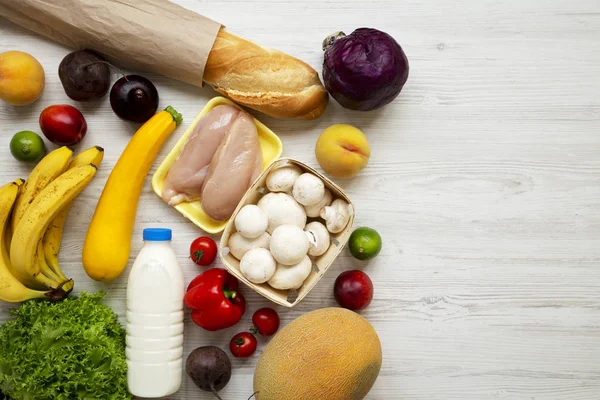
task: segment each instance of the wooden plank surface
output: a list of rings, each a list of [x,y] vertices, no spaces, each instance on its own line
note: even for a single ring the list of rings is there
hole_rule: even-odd
[[[351,123],[367,133],[373,151],[368,168],[355,180],[339,181],[357,206],[356,224],[373,226],[382,234],[385,246],[380,256],[367,266],[358,265],[345,251],[309,296],[294,310],[279,308],[284,324],[311,310],[335,305],[331,287],[340,271],[363,267],[375,283],[375,300],[364,314],[379,332],[384,350],[384,364],[379,379],[367,399],[440,400],[598,400],[600,391],[600,3],[593,0],[470,0],[408,1],[384,0],[228,1],[177,0],[181,4],[223,23],[234,32],[303,59],[320,71],[322,61],[321,40],[331,32],[367,26],[387,31],[401,43],[411,63],[410,79],[398,100],[381,110],[365,114],[349,111],[332,102],[323,117],[313,122],[277,120],[256,113],[259,119],[282,137],[284,154],[317,166],[313,146],[320,132],[332,123]],[[106,290],[108,304],[123,316],[126,275],[110,284],[92,282],[79,264],[83,237],[107,175],[137,126],[116,119],[105,98],[93,104],[79,104],[87,119],[90,131],[79,149],[98,144],[106,149],[105,162],[92,185],[77,199],[68,220],[61,258],[65,271],[75,279],[77,291]],[[56,70],[68,50],[0,19],[0,52],[15,48],[35,54],[47,71],[47,85],[42,99],[30,107],[14,108],[0,103],[0,178],[2,183],[27,174],[29,169],[12,158],[7,144],[14,132],[25,129],[39,130],[37,119],[42,108],[55,103],[75,104],[64,95]],[[201,232],[153,195],[149,178],[143,190],[133,241],[132,259],[141,247],[141,232],[144,227],[167,226],[174,230],[174,245],[188,283],[198,271],[187,259],[188,244]],[[162,107],[172,104],[186,119],[161,152],[151,174],[196,114],[215,93],[209,88],[200,89],[150,74],[159,89]],[[186,321],[185,354],[197,346],[211,344],[224,348],[232,335],[250,325],[251,312],[270,303],[246,289],[250,309],[238,327],[210,334]],[[245,361],[234,360],[234,377],[222,394],[224,399],[245,399],[250,395],[257,356]],[[181,391],[170,399],[211,399],[185,376]],[[8,306],[0,304],[0,318],[6,318]]]

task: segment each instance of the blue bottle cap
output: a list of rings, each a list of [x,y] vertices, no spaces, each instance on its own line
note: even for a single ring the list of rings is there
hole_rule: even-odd
[[[147,228],[143,230],[143,241],[171,241],[172,237],[172,233],[171,229],[161,228]]]

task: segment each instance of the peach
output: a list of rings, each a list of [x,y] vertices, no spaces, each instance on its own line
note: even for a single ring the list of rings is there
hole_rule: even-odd
[[[8,51],[0,54],[0,98],[9,104],[18,106],[27,105],[33,103],[41,96],[45,83],[45,79],[44,70],[42,66],[34,57],[27,53],[19,51]]]
[[[329,127],[321,134],[316,144],[315,153],[318,162],[322,169],[328,174],[337,178],[350,178],[355,176],[363,169],[367,166],[370,156],[370,147],[366,137],[360,130],[353,126],[345,124],[337,124]]]

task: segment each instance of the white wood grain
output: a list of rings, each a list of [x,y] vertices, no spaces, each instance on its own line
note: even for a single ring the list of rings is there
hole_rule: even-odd
[[[333,102],[319,121],[285,121],[256,114],[283,139],[285,154],[317,166],[313,152],[317,135],[332,123],[351,123],[364,130],[373,148],[370,166],[355,180],[340,182],[358,207],[357,225],[370,225],[381,232],[385,244],[381,255],[367,266],[359,265],[345,251],[310,295],[293,310],[279,308],[284,324],[313,309],[335,305],[331,288],[338,273],[349,268],[364,268],[374,281],[376,293],[371,307],[363,313],[379,332],[384,348],[384,368],[368,399],[440,400],[594,400],[600,399],[600,44],[600,3],[593,0],[512,0],[404,1],[386,0],[226,1],[178,0],[181,4],[225,24],[235,33],[302,58],[320,71],[322,60],[320,41],[331,32],[367,26],[387,31],[403,45],[411,63],[410,81],[393,104],[373,113],[351,112]],[[106,290],[108,303],[123,316],[126,273],[112,284],[99,284],[88,279],[79,264],[83,236],[105,180],[136,126],[117,120],[105,99],[93,104],[81,104],[89,125],[89,134],[79,148],[99,144],[106,148],[106,160],[93,184],[78,198],[70,215],[61,258],[65,271],[75,278],[77,291]],[[12,133],[24,129],[38,130],[37,118],[42,108],[53,103],[72,103],[64,94],[55,70],[68,50],[0,19],[0,51],[19,49],[33,53],[47,69],[47,85],[43,98],[33,106],[19,109],[0,104],[0,177],[3,182],[26,175],[29,169],[13,160],[7,145]],[[186,259],[188,243],[201,232],[154,196],[148,180],[142,197],[134,235],[132,257],[140,250],[142,228],[159,225],[174,228],[174,245],[188,281],[199,271]],[[161,106],[172,105],[184,114],[185,122],[163,148],[151,173],[214,91],[196,88],[149,74],[160,90]],[[187,322],[185,352],[209,343],[225,348],[230,336],[249,325],[252,311],[269,303],[248,289],[249,310],[239,327],[209,334]],[[234,360],[234,377],[222,394],[225,399],[246,399],[251,393],[255,357],[246,361]],[[170,399],[211,399],[185,377],[181,391]],[[6,318],[7,305],[0,305],[0,318]]]

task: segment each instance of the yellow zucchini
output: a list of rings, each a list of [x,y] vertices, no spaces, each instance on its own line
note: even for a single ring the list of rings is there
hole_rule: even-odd
[[[152,164],[164,142],[171,134],[182,120],[181,115],[170,106],[156,114],[141,127],[134,135],[123,152],[109,176],[98,203],[84,242],[82,260],[86,273],[93,279],[99,281],[110,281],[118,277],[126,267],[129,259],[132,233],[135,221],[137,206],[144,182]]]

